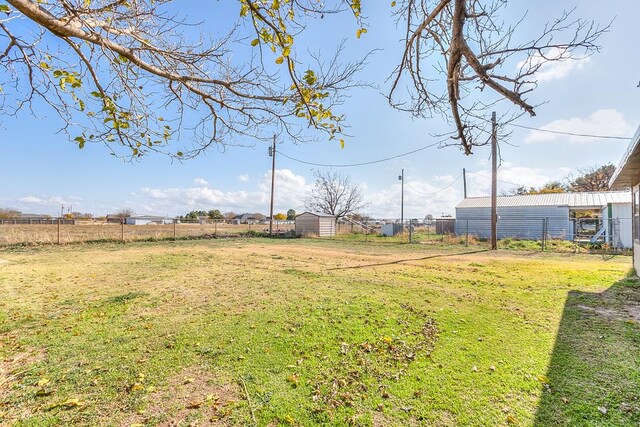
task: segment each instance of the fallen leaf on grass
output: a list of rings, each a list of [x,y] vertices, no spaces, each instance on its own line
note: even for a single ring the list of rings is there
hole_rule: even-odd
[[[133,392],[140,391],[144,389],[144,387],[141,383],[137,383],[137,382],[135,383],[129,387],[129,392]]]
[[[608,412],[606,407],[598,407],[597,410],[603,414],[607,414],[607,412]]]
[[[507,416],[507,422],[510,424],[516,424],[517,422],[516,418],[511,415]]]
[[[202,401],[192,401],[185,407],[188,409],[198,409],[203,406],[204,402]]]
[[[71,398],[62,403],[61,406],[64,406],[68,408],[73,408],[83,406],[85,402],[80,400],[77,398]]]
[[[51,381],[48,378],[44,377],[37,382],[37,386],[40,387],[42,387],[48,384]]]
[[[295,388],[299,383],[299,375],[294,373],[294,374],[291,375],[287,377],[287,381],[290,382]]]
[[[544,375],[540,375],[535,378],[542,384],[549,384],[550,382],[548,377]]]

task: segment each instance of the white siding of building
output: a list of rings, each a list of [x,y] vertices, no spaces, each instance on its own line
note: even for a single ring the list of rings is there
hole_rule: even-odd
[[[611,203],[603,207],[602,212],[602,217],[607,228],[607,235],[606,239],[607,243],[626,248],[632,248],[633,244],[632,221],[632,209],[631,202],[627,203]],[[611,211],[611,217],[608,216]]]

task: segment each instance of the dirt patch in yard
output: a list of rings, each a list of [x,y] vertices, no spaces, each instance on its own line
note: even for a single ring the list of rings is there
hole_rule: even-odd
[[[582,311],[587,313],[591,313],[607,319],[623,321],[630,321],[640,323],[640,304],[631,302],[620,306],[597,306],[577,305],[576,307]]]
[[[205,369],[192,367],[184,370],[170,379],[168,383],[161,389],[153,392],[147,397],[148,404],[141,413],[128,417],[121,423],[121,427],[127,427],[138,424],[144,425],[149,424],[165,427],[200,425],[221,426],[231,425],[230,418],[244,398],[241,386],[224,379]]]

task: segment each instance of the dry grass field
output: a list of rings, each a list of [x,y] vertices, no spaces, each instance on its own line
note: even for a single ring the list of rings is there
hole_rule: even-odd
[[[93,223],[80,224],[74,225],[67,224],[60,226],[60,243],[121,240],[129,241],[155,239],[169,239],[174,237],[174,224],[160,225],[124,225],[124,231],[121,224]],[[58,225],[44,224],[19,225],[7,224],[0,224],[0,245],[31,244],[37,244],[58,243]],[[187,237],[196,237],[208,235],[235,235],[252,231],[261,231],[269,227],[264,225],[230,224],[219,223],[215,224],[195,224],[181,223],[175,225],[175,237],[179,239]]]
[[[10,426],[247,426],[635,426],[640,424],[640,282],[629,277],[630,257],[500,251],[496,253],[457,246],[368,244],[342,240],[313,240],[227,239],[220,240],[111,243],[2,249],[0,257],[0,424]]]

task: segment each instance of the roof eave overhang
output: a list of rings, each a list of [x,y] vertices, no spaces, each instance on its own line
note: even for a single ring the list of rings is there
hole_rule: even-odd
[[[622,190],[630,187],[640,182],[640,127],[639,127],[632,139],[627,150],[609,183],[611,190]]]

